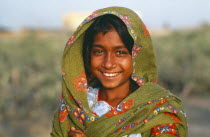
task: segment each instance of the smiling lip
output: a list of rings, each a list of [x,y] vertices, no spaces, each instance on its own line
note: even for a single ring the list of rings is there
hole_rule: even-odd
[[[115,72],[111,73],[112,72],[107,73],[109,72],[101,72],[104,77],[110,79],[112,79],[116,77],[120,74],[120,72],[116,72],[118,73]]]

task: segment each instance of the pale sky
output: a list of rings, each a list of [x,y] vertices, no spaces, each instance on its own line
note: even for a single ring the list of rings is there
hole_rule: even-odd
[[[129,8],[135,10],[141,11],[143,21],[151,28],[157,28],[162,26],[166,23],[170,25],[173,28],[196,26],[205,21],[210,23],[210,0],[0,0],[0,26],[7,27],[11,29],[19,29],[22,27],[30,27],[53,28],[61,28],[63,24],[62,19],[63,14],[78,11],[93,11],[102,8],[110,6],[121,6]]]

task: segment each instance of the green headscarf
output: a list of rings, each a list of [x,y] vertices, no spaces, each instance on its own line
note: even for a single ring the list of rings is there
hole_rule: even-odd
[[[122,7],[110,7],[101,9],[94,12],[81,23],[75,32],[70,38],[66,45],[64,52],[62,66],[62,76],[63,76],[61,101],[59,109],[56,111],[53,123],[53,128],[51,136],[56,137],[67,137],[71,126],[77,129],[83,130],[88,137],[105,137],[113,136],[117,137],[132,134],[141,133],[142,137],[157,136],[171,137],[176,136],[187,137],[186,120],[185,114],[181,107],[181,101],[175,96],[168,91],[155,84],[157,80],[157,70],[154,52],[150,35],[145,25],[135,12],[129,9]],[[134,40],[134,45],[132,50],[133,68],[133,73],[131,77],[140,87],[121,102],[116,109],[109,112],[101,117],[99,117],[91,111],[88,105],[86,91],[87,93],[88,88],[82,54],[82,49],[84,33],[97,17],[105,15],[106,14],[111,14],[117,16],[126,24],[128,31]]]

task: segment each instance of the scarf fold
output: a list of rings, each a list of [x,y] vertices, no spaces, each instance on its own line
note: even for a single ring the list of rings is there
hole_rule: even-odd
[[[81,23],[75,32],[70,38],[67,43],[64,52],[62,66],[62,74],[63,78],[62,85],[62,93],[59,107],[55,114],[53,122],[53,128],[51,134],[52,137],[68,137],[68,132],[70,131],[70,127],[74,127],[77,129],[83,130],[88,137],[118,137],[131,134],[141,133],[142,137],[159,136],[173,137],[174,136],[187,137],[187,128],[186,115],[181,107],[181,101],[175,96],[168,91],[155,84],[157,80],[157,71],[154,52],[150,35],[146,27],[136,13],[129,9],[121,7],[108,7],[110,8],[101,9],[94,12]],[[87,93],[88,88],[82,55],[82,48],[84,32],[94,22],[95,18],[106,14],[111,14],[120,18],[126,25],[130,34],[134,40],[134,45],[132,50],[133,68],[133,72],[131,77],[140,87],[121,102],[118,106],[101,117],[99,117],[90,110],[87,99]]]

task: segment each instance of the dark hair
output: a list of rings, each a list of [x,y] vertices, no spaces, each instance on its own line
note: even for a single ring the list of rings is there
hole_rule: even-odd
[[[90,80],[91,74],[90,69],[89,71],[90,63],[90,55],[92,47],[92,42],[93,44],[94,37],[97,33],[101,32],[104,34],[105,34],[113,29],[115,29],[128,50],[131,55],[132,51],[132,48],[134,44],[134,40],[133,39],[130,35],[125,24],[124,23],[120,18],[114,15],[108,14],[107,15],[101,16],[95,19],[95,20],[91,25],[86,31],[84,36],[83,49],[83,57],[85,68],[86,73],[88,80]]]

